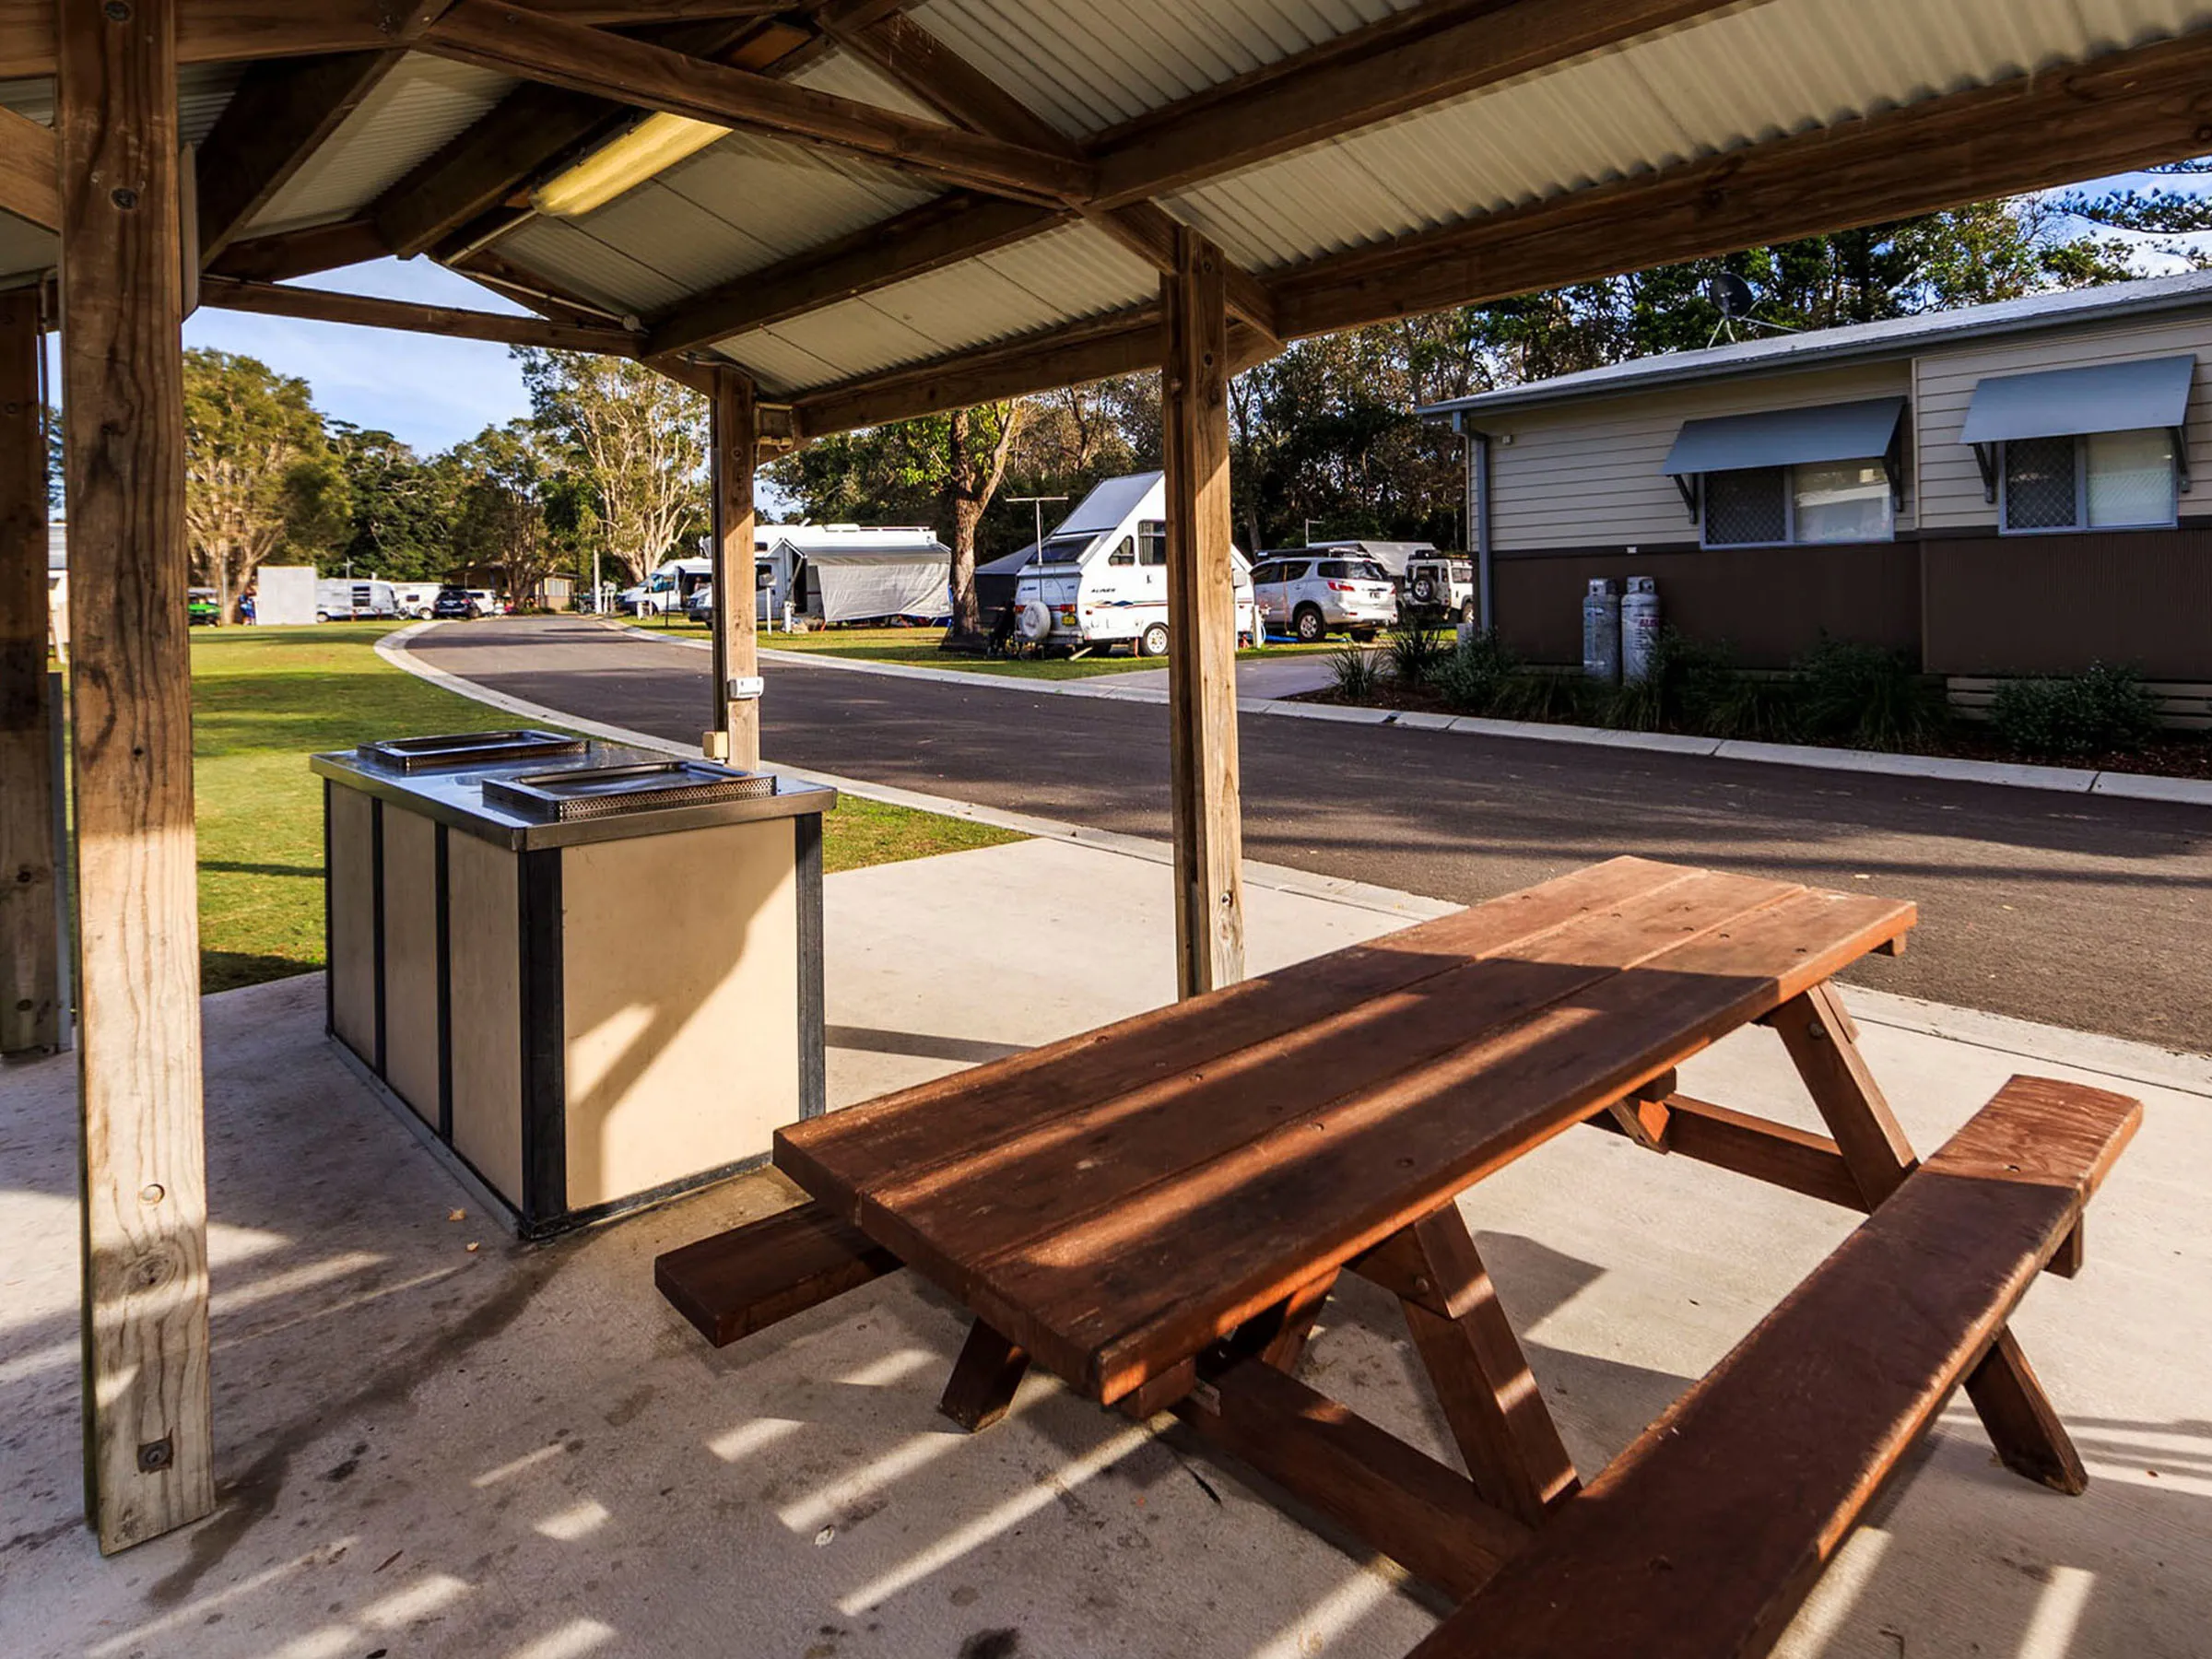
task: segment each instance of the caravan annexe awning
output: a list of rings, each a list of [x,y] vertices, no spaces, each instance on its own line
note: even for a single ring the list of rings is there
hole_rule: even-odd
[[[1908,399],[1900,395],[1836,404],[1686,420],[1661,472],[1678,478],[1708,473],[1822,462],[1877,458],[1888,455]]]
[[[1963,443],[1977,445],[2009,441],[2155,429],[2179,429],[2184,425],[2196,363],[2194,355],[2185,355],[1985,378],[1976,384],[1961,435]]]

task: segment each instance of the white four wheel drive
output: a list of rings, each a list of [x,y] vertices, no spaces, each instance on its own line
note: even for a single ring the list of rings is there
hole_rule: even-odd
[[[1019,573],[1013,603],[1016,638],[1038,650],[1086,651],[1128,642],[1142,656],[1160,656],[1170,649],[1164,473],[1156,471],[1102,481],[1045,539],[1036,556]],[[1249,560],[1231,547],[1237,631],[1241,639],[1256,639],[1258,627]]]

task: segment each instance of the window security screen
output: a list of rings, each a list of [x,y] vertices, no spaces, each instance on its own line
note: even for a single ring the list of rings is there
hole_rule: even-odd
[[[1785,543],[1789,538],[1786,469],[1779,466],[1709,473],[1703,478],[1705,540],[1712,545],[1747,545]]]
[[[2015,440],[2005,444],[2005,527],[2014,530],[2072,528],[2079,524],[2074,438],[2063,437]]]

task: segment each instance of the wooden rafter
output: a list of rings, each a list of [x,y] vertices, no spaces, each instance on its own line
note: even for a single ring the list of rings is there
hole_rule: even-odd
[[[57,173],[58,139],[53,129],[10,111],[0,111],[0,208],[47,230],[59,229],[60,205]]]
[[[884,164],[956,183],[1049,202],[1084,199],[1091,191],[1088,165],[715,63],[641,40],[608,33],[490,0],[459,0],[424,37],[424,48],[439,54],[545,83],[700,121],[771,133],[785,139],[868,157]]]
[[[389,33],[393,45],[383,51],[323,54],[303,59],[266,61],[251,65],[197,153],[198,253],[204,265],[212,263],[404,57],[407,49],[451,0],[408,0]]]
[[[630,356],[639,356],[641,336],[619,328],[558,323],[539,318],[436,306],[312,288],[208,276],[202,278],[200,299],[206,306],[309,320],[378,327],[508,344]]]
[[[1720,10],[1736,0],[1432,0],[1406,13],[1350,33],[1147,115],[1100,139],[1089,152],[1100,167],[1099,201],[1109,204],[1154,196],[1333,137]]]
[[[919,24],[897,13],[864,22],[825,20],[825,31],[895,83],[968,129],[1075,159],[1082,154],[1076,145]],[[1134,201],[1115,206],[1083,206],[1084,218],[1164,275],[1175,272],[1175,219],[1148,201]],[[1264,287],[1248,273],[1220,255],[1231,314],[1269,335],[1277,333],[1272,302]]]
[[[213,274],[248,280],[273,282],[306,276],[383,256],[389,251],[372,225],[360,218],[232,241],[207,267]]]
[[[391,44],[396,7],[388,0],[184,0],[178,12],[177,59],[186,64],[310,56],[324,53],[378,50]],[[535,0],[537,10],[581,26],[631,27],[675,21],[754,18],[782,9],[761,0]],[[54,72],[54,6],[18,3],[0,13],[0,78],[52,76]]]
[[[649,323],[650,348],[656,352],[692,348],[970,259],[1069,220],[1068,214],[1035,205],[955,192],[923,204],[903,214],[685,300]]]

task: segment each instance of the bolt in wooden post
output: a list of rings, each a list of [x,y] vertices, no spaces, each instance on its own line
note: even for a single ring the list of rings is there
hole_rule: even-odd
[[[1162,397],[1168,552],[1171,743],[1178,988],[1185,997],[1240,981],[1244,973],[1235,656],[1236,621],[1231,552],[1227,323],[1223,255],[1205,238],[1181,226],[1176,232],[1176,269],[1160,279],[1165,317]]]
[[[60,1044],[54,791],[47,660],[48,617],[46,446],[39,378],[41,341],[37,288],[0,295],[0,1055],[50,1052]]]
[[[72,704],[78,904],[87,1510],[105,1552],[126,1547],[206,1515],[213,1509],[198,958],[185,544],[175,0],[58,0],[63,373],[67,514],[71,532]]]
[[[726,735],[728,761],[741,768],[757,768],[760,759],[759,701],[730,698],[730,680],[758,675],[755,570],[755,477],[758,438],[755,388],[749,377],[731,368],[714,371],[710,443],[713,518],[712,579],[714,595],[712,724],[708,737],[712,747],[718,735]]]

